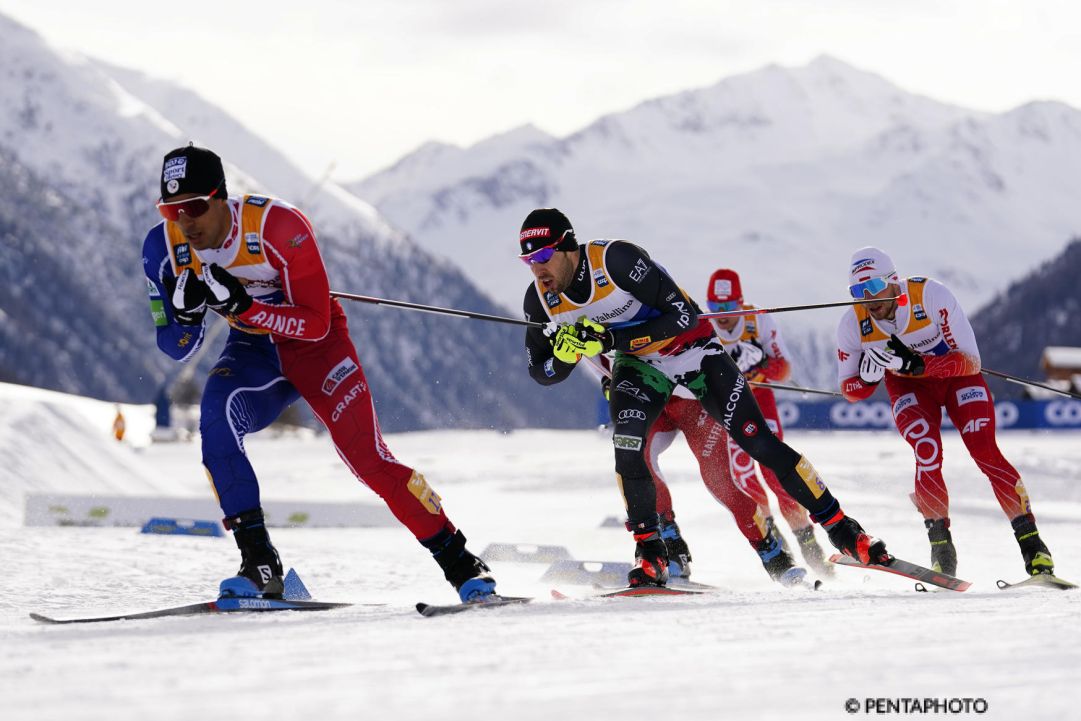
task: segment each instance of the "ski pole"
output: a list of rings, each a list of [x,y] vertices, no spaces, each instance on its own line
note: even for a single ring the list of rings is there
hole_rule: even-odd
[[[430,313],[455,316],[530,327],[545,328],[546,324],[537,322],[460,310],[387,299],[341,292],[332,290],[329,294],[333,297],[349,300],[396,307]]]
[[[777,384],[769,382],[763,382],[751,381],[750,385],[757,387],[766,388],[776,390],[788,391],[837,397],[843,397],[841,393],[825,390],[789,385]]]
[[[777,384],[766,382],[749,381],[750,386],[766,388],[776,390],[789,391],[838,397],[844,397],[840,393],[824,390],[800,387],[800,386]],[[586,359],[595,370],[599,374],[610,379],[612,377],[611,372],[603,360],[598,360],[598,358],[590,357]]]
[[[480,313],[361,295],[331,290],[330,296],[342,299],[389,306],[431,313],[517,325],[527,327],[546,328],[547,324],[538,322]],[[903,294],[899,296],[882,299],[867,299],[818,304],[749,309],[698,314],[698,318],[715,318],[737,316],[744,316],[855,305],[893,300],[897,300],[901,306],[907,304],[907,296]]]
[[[983,368],[982,373],[1001,378],[1007,381],[1020,385],[1024,385],[1036,387],[1081,400],[1081,395],[1065,390],[1058,389],[1047,385],[994,370]]]
[[[896,300],[901,307],[908,304],[908,297],[903,292],[901,295],[887,298],[868,298],[828,303],[762,308],[744,309],[704,313],[699,314],[698,318],[719,318],[741,316],[747,316],[794,311],[839,307],[885,302]]]

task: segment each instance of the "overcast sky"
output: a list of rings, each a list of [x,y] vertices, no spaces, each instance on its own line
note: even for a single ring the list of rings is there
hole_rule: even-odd
[[[772,63],[802,65],[823,52],[883,76],[909,90],[976,109],[1001,111],[1033,99],[1059,99],[1081,108],[1081,2],[1074,0],[655,0],[283,0],[164,3],[141,0],[0,0],[0,11],[33,28],[53,44],[189,86],[273,143],[315,177],[332,166],[335,179],[352,180],[384,167],[430,139],[465,145],[528,122],[559,136],[577,130],[604,113],[623,110],[649,98],[715,83],[723,77]]]

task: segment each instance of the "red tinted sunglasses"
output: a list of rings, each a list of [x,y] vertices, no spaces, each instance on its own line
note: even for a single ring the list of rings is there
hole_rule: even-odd
[[[171,222],[177,222],[181,211],[190,218],[198,218],[209,210],[209,200],[217,194],[218,188],[206,195],[173,202],[166,202],[159,200],[157,207],[162,217]]]

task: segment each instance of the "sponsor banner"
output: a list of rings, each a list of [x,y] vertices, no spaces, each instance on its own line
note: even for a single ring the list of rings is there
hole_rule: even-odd
[[[193,498],[168,496],[115,496],[60,494],[26,494],[24,526],[133,527],[144,527],[151,519],[164,517],[176,519],[220,519],[222,511],[212,496]],[[263,500],[262,505],[268,527],[390,527],[400,525],[384,504],[293,501]]]
[[[780,401],[777,405],[782,427],[787,429],[831,430],[870,430],[895,429],[893,409],[888,401],[865,401],[853,404],[844,401],[832,402],[804,402]],[[1060,400],[995,401],[995,421],[997,429],[1042,429],[1081,430],[1081,401],[1064,398]],[[953,428],[952,424],[943,410],[943,428]]]

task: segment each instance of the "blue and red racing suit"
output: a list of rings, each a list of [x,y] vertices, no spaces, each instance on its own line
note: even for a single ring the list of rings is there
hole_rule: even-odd
[[[252,195],[227,200],[232,214],[232,227],[220,248],[198,251],[192,248],[177,225],[166,220],[151,229],[144,241],[143,261],[159,348],[178,361],[191,360],[203,340],[206,325],[188,326],[177,324],[166,292],[186,267],[200,274],[203,264],[216,263],[239,279],[253,299],[251,307],[241,315],[225,317],[232,327],[224,349],[210,373],[202,396],[200,425],[203,462],[227,518],[261,506],[258,480],[244,450],[244,437],[269,425],[293,402],[303,397],[330,433],[338,453],[355,475],[383,498],[392,512],[419,540],[430,538],[445,528],[454,531],[441,506],[441,500],[419,473],[397,461],[382,439],[367,381],[348,331],[346,315],[338,302],[329,296],[329,283],[311,223],[299,210],[280,200]]]

